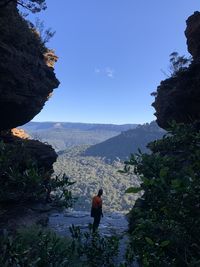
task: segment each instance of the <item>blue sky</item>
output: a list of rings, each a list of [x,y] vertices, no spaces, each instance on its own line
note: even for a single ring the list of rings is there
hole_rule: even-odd
[[[162,71],[168,72],[169,60],[169,54],[174,51],[187,55],[186,40],[184,35],[185,21],[193,12],[200,9],[200,0],[97,0],[47,0],[48,10],[34,16],[44,20],[46,28],[50,27],[57,32],[53,39],[48,43],[49,47],[54,49],[59,57],[59,60],[55,67],[56,74],[61,83],[59,88],[55,90],[53,96],[46,104],[43,110],[32,120],[37,121],[56,121],[79,122],[112,123],[118,124],[129,123],[140,123],[149,122],[154,119],[154,109],[150,106],[154,99],[150,95],[165,77]]]

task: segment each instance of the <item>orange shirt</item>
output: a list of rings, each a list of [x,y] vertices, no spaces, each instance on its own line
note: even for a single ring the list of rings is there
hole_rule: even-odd
[[[94,196],[92,200],[92,207],[95,208],[102,208],[102,201],[101,197],[97,196]]]

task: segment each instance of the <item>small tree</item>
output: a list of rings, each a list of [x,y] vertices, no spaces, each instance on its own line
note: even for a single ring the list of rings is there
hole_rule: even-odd
[[[44,21],[42,21],[38,18],[36,18],[35,23],[36,24],[32,24],[33,28],[37,30],[35,31],[38,31],[43,44],[45,45],[45,44],[49,42],[51,38],[55,35],[55,31],[51,31],[53,30],[50,28],[45,29]]]
[[[188,67],[188,66],[191,62],[191,58],[187,58],[184,56],[179,56],[178,52],[172,52],[170,55],[170,64],[169,68],[171,76],[176,76],[176,75],[178,72],[183,70]]]

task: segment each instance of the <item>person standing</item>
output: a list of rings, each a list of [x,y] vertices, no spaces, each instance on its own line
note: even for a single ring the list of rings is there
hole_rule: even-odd
[[[100,222],[102,216],[103,218],[102,205],[102,199],[101,197],[103,193],[103,189],[100,189],[98,192],[97,196],[94,196],[92,200],[91,217],[94,217],[93,228],[93,233],[98,229]]]

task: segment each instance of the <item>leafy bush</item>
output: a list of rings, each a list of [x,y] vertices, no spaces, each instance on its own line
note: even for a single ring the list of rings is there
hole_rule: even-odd
[[[39,267],[48,266],[70,266],[72,252],[71,249],[71,244],[69,240],[63,237],[59,237],[54,233],[50,231],[39,228],[33,225],[32,227],[19,230],[15,236],[10,235],[5,231],[3,235],[0,238],[0,266],[5,266],[20,267],[25,266],[29,267],[35,266]]]
[[[7,145],[0,141],[0,178],[1,176],[0,183],[0,202],[19,201],[30,200],[34,199],[35,200],[39,199],[45,192],[42,186],[42,184],[44,177],[44,171],[38,168],[36,162],[34,162],[26,152],[23,145],[15,147],[10,145]]]
[[[71,182],[68,176],[65,173],[61,175],[57,175],[52,178],[50,182],[52,187],[52,189],[54,192],[54,204],[57,206],[59,206],[67,208],[72,207],[76,199],[76,198],[73,197],[71,191],[67,188],[74,184],[77,182]]]
[[[128,259],[138,258],[143,266],[200,266],[200,243],[199,239],[200,233],[200,139],[200,133],[198,125],[173,124],[169,133],[162,139],[149,144],[152,154],[149,155],[140,153],[130,158],[130,161],[126,162],[125,172],[132,171],[140,176],[142,181],[141,188],[144,192],[142,198],[138,199],[129,216],[129,222],[131,237],[129,248],[127,254]]]
[[[28,228],[24,228],[18,231],[15,236],[12,235],[5,231],[0,237],[0,266],[11,267],[24,267],[22,266],[31,267],[33,266],[38,267],[48,266],[61,267],[69,267],[67,266],[76,267],[92,267],[101,266],[112,267],[116,266],[114,263],[114,258],[117,254],[118,248],[118,239],[114,237],[102,237],[98,234],[93,235],[90,231],[84,234],[80,232],[80,228],[72,226],[71,230],[72,238],[60,237],[50,230],[45,230],[37,226],[33,226]]]
[[[0,202],[21,202],[31,200],[40,200],[45,199],[46,194],[47,194],[44,181],[46,181],[53,192],[54,198],[54,205],[67,208],[72,206],[75,200],[72,196],[71,192],[68,188],[76,182],[70,182],[68,177],[64,174],[61,176],[54,176],[50,179],[51,174],[41,168],[39,169],[36,162],[29,155],[23,145],[17,146],[8,145],[0,141]]]
[[[118,237],[113,236],[109,237],[102,237],[98,232],[94,233],[92,233],[92,225],[89,225],[89,232],[81,233],[80,228],[72,225],[70,229],[73,240],[72,247],[73,245],[73,249],[77,254],[79,259],[81,260],[82,264],[81,266],[95,267],[100,266],[112,267],[117,266],[115,261],[118,254],[119,242],[119,241]]]

